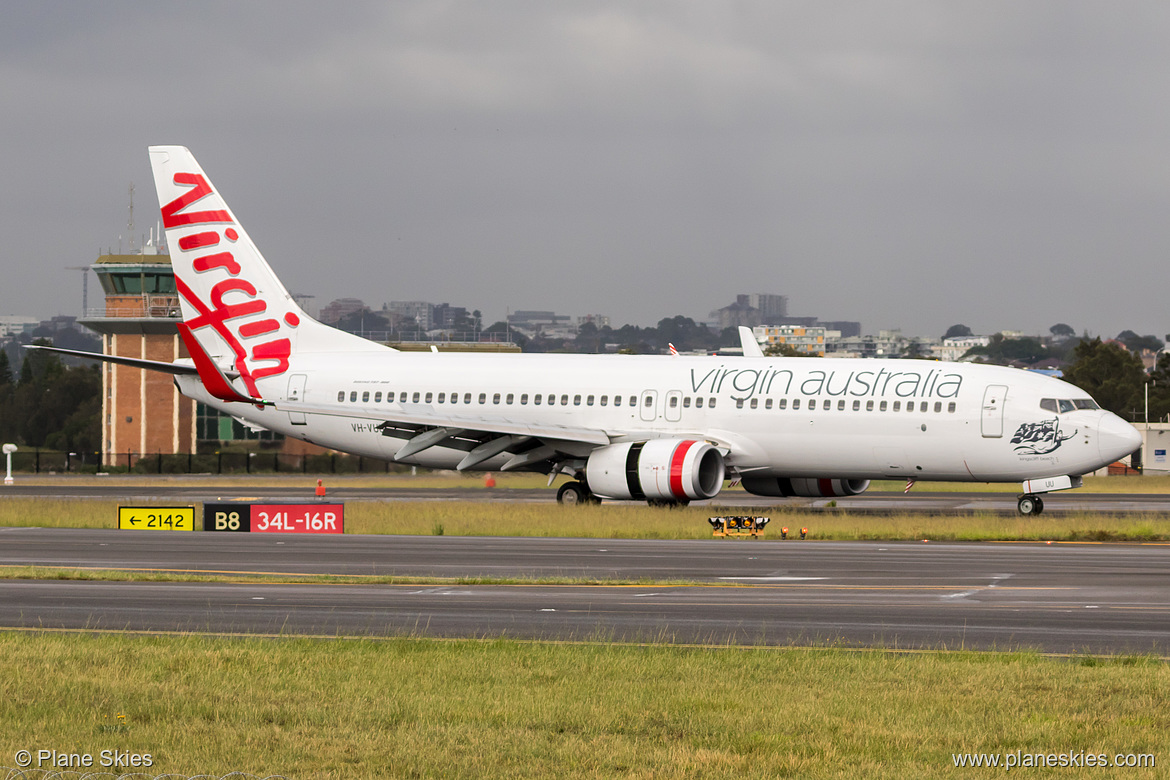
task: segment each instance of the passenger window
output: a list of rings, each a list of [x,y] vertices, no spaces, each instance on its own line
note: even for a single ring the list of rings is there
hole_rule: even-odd
[[[407,392],[404,391],[400,393],[399,402],[402,403],[406,403],[407,401]]]
[[[451,393],[450,400],[451,404],[456,404],[459,402],[459,398],[458,393]]]
[[[743,407],[743,403],[744,403],[743,399],[735,399],[736,401],[736,408],[738,409],[742,409]]]
[[[629,399],[629,406],[633,407],[637,405],[637,397],[635,396],[630,396]]]
[[[673,409],[678,407],[678,398],[675,396],[671,396],[669,399],[669,407]]]
[[[895,401],[894,403],[893,401],[892,411],[895,412],[899,412],[901,407],[901,402],[899,401]]]
[[[689,397],[684,397],[683,402],[683,408],[690,408],[691,404],[691,398]]]
[[[373,399],[375,403],[381,402],[382,398],[382,394],[381,391],[377,391],[379,392],[376,392]]]
[[[622,404],[622,397],[619,395],[614,395],[614,406],[619,408]]]
[[[703,408],[704,403],[704,399],[701,397],[696,397],[695,404],[696,408]]]
[[[589,406],[593,406],[594,404],[595,396],[593,395],[588,395],[586,401],[586,405]]]
[[[607,406],[608,399],[608,395],[602,395],[600,398],[600,406]]]
[[[708,404],[708,408],[715,408],[716,404],[716,398],[712,396],[709,400]]]
[[[412,402],[417,404],[420,400],[420,393],[416,391],[416,392],[413,393],[412,398]]]
[[[345,398],[345,391],[339,391],[338,396],[338,402],[344,402]]]
[[[514,394],[508,393],[505,399],[505,404],[509,405],[513,404],[514,398]]]
[[[653,406],[653,396],[647,395],[644,401],[644,407],[649,408]]]
[[[393,403],[394,401],[395,393],[392,391],[387,391],[386,396],[386,403]]]
[[[883,412],[887,410],[887,401],[884,400],[880,402],[879,407],[879,411]]]
[[[440,405],[441,404],[445,403],[446,394],[444,393],[439,393],[437,397],[437,401]]]
[[[501,399],[501,395],[499,393],[495,393],[493,396],[493,404],[499,405]]]
[[[560,405],[565,406],[563,405],[568,405],[568,394],[562,394],[560,398]],[[578,405],[579,403],[579,395],[578,398]]]
[[[824,399],[822,406],[823,410],[830,410],[832,405],[831,399]]]
[[[773,398],[769,398],[765,400],[765,409],[770,410],[773,408]]]
[[[873,411],[874,409],[874,401],[870,400],[866,402],[866,411]]]
[[[350,396],[350,402],[353,403],[357,401],[357,392],[355,391],[351,391]]]
[[[913,401],[909,401],[911,402],[907,402],[906,410],[909,412],[913,412],[914,411],[914,407],[915,405]]]
[[[429,404],[432,402],[433,394],[432,392],[427,392],[425,395],[424,401]]]
[[[527,405],[529,397],[528,394],[521,394],[520,399],[520,405]]]
[[[1041,399],[1040,407],[1045,410],[1054,413],[1058,413],[1058,407],[1056,399],[1049,398]]]
[[[860,409],[860,401],[858,400],[854,400],[852,406],[852,410],[855,411],[859,411]]]
[[[535,394],[533,398],[533,405],[541,405],[542,399],[542,394]]]
[[[757,409],[758,407],[758,399],[754,398],[752,398],[750,402],[750,408],[753,409]]]
[[[798,398],[793,400],[793,407],[792,405],[793,410],[799,410],[801,406],[801,399]]]
[[[551,406],[556,405],[556,396],[553,394],[549,394],[547,400],[547,404]]]
[[[478,397],[478,403],[482,405],[486,403],[486,393],[480,393]]]
[[[573,406],[580,406],[581,404],[582,396],[578,394],[579,395],[574,395],[573,402]]]
[[[840,412],[841,411],[845,410],[846,404],[845,399],[844,401],[843,399],[838,401],[837,408]]]
[[[779,400],[778,409],[782,410],[786,409],[787,405],[787,398],[783,398]]]
[[[362,402],[364,403],[368,403],[370,399],[370,392],[368,391],[364,391],[362,395]]]
[[[934,412],[939,414],[942,410],[942,403],[940,402],[935,402],[934,408]]]
[[[956,410],[956,403],[951,401],[948,405],[948,412],[953,414]]]
[[[466,404],[470,404],[471,402],[471,397],[472,399],[471,393],[465,393],[463,397],[463,403]]]
[[[1059,405],[1060,413],[1065,413],[1075,411],[1075,406],[1071,400],[1062,399],[1058,401]]]

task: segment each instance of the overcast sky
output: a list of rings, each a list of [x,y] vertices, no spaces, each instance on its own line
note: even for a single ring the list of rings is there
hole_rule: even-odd
[[[389,300],[426,300],[482,309],[488,323],[508,308],[608,314],[615,323],[649,324],[679,313],[699,319],[746,291],[788,295],[790,314],[861,321],[866,332],[887,328],[934,336],[960,321],[979,333],[1010,329],[1043,334],[1057,321],[1111,337],[1124,328],[1164,336],[1170,329],[1167,287],[1170,228],[1170,4],[1159,2],[711,2],[190,2],[39,2],[6,1],[0,18],[0,314],[76,313],[80,305],[80,266],[127,239],[127,186],[134,182],[136,232],[145,233],[159,218],[146,149],[151,143],[188,145],[291,291],[315,294],[318,307],[337,297],[360,297],[376,309]],[[91,275],[91,306],[101,297]]]

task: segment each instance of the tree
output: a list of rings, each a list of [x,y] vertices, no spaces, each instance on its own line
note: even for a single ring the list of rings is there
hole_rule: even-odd
[[[1131,330],[1126,330],[1117,335],[1117,340],[1124,344],[1132,353],[1139,353],[1143,350],[1148,350],[1152,352],[1156,352],[1164,346],[1164,342],[1155,336],[1151,335],[1140,336]]]
[[[943,337],[944,339],[951,338],[971,336],[974,335],[968,326],[961,324],[956,324],[949,327]]]
[[[1141,360],[1136,356],[1115,343],[1103,343],[1099,337],[1091,340],[1083,340],[1075,349],[1073,362],[1064,372],[1064,379],[1086,391],[1104,408],[1132,421],[1140,418],[1143,404],[1145,374]]]
[[[0,388],[6,387],[11,385],[13,380],[10,362],[6,351],[0,350]]]
[[[985,347],[972,347],[964,356],[985,356],[988,362],[1004,365],[1016,362],[1029,364],[1037,362],[1051,356],[1051,352],[1037,340],[1033,338],[1009,339],[1004,338],[1002,334],[996,334],[991,337],[989,344]]]
[[[1074,337],[1076,334],[1074,329],[1070,326],[1064,323],[1057,323],[1049,328],[1049,330],[1055,340],[1063,340]]]
[[[788,344],[778,342],[767,346],[763,350],[763,354],[767,357],[819,357],[816,355],[801,351]]]

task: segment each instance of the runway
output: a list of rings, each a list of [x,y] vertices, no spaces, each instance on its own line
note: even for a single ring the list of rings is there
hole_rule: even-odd
[[[244,496],[260,499],[312,499],[315,480],[291,476],[261,487],[244,480],[195,478],[179,483],[145,479],[137,484],[92,484],[69,478],[30,481],[0,488],[0,499],[7,496],[119,500],[127,502],[174,500],[186,503],[228,500]],[[986,513],[1016,515],[1016,493],[954,492],[932,492],[926,483],[908,493],[871,491],[857,496],[833,498],[799,498],[783,499],[755,496],[740,490],[725,490],[713,500],[692,502],[692,506],[769,508],[774,507],[801,507],[829,511],[870,512],[877,514],[909,512],[936,512],[958,514]],[[555,503],[556,489],[483,488],[475,485],[432,488],[404,487],[375,487],[352,485],[343,479],[333,482],[326,480],[329,500],[344,501],[467,501],[520,503]],[[1125,513],[1170,513],[1170,494],[1144,493],[1091,493],[1077,490],[1044,495],[1045,513],[1092,512]],[[616,504],[645,502],[606,502]]]
[[[1030,649],[1061,653],[1151,653],[1170,657],[1170,546],[1148,545],[855,543],[703,540],[691,541],[359,536],[316,538],[54,529],[0,529],[0,565],[243,573],[516,578],[565,577],[639,582],[635,585],[437,585],[222,583],[160,583],[0,580],[0,627],[319,635],[485,637],[783,645],[800,644],[911,648]]]

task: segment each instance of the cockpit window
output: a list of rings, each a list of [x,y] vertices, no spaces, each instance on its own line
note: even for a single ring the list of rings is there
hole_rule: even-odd
[[[1097,410],[1101,408],[1093,399],[1055,399],[1047,398],[1041,400],[1040,407],[1045,410],[1054,413],[1066,413],[1078,410]]]

